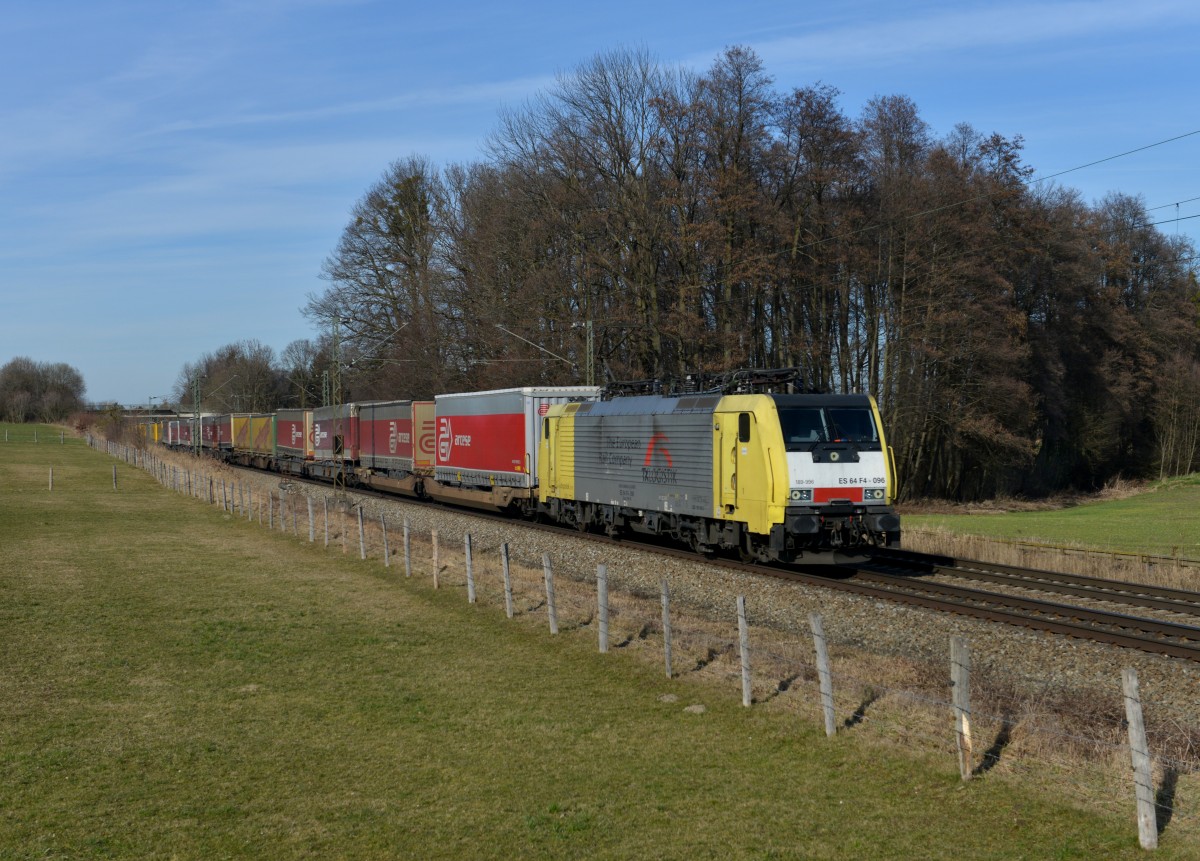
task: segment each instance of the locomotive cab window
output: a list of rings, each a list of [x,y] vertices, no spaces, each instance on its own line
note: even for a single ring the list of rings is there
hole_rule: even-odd
[[[830,420],[830,424],[835,435],[835,439],[878,447],[879,442],[873,415],[870,410],[863,408],[828,408],[826,411]]]
[[[861,450],[878,450],[880,446],[873,415],[870,409],[865,407],[797,407],[780,408],[779,413],[782,433],[787,451],[811,451],[815,445],[826,443],[853,443]]]
[[[750,429],[751,425],[749,413],[740,413],[738,420],[738,438],[739,442],[750,442]]]

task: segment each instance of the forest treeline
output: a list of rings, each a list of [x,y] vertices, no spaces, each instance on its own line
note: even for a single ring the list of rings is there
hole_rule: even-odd
[[[60,422],[81,409],[86,389],[82,375],[77,369],[64,363],[38,362],[28,357],[15,357],[0,368],[0,420],[11,422]]]
[[[1096,488],[1111,480],[1186,473],[1195,467],[1200,430],[1200,352],[1197,272],[1193,246],[1150,225],[1142,199],[1116,193],[1090,204],[1071,188],[1034,181],[1020,141],[960,125],[936,138],[907,96],[874,97],[855,118],[841,111],[836,88],[822,84],[780,92],[754,52],[735,46],[701,75],[662,67],[643,52],[624,50],[598,56],[523,107],[502,113],[481,162],[437,168],[420,154],[398,160],[364,193],[322,271],[328,288],[309,297],[305,312],[323,334],[287,348],[295,354],[278,368],[283,398],[319,400],[320,374],[329,364],[335,327],[348,397],[427,397],[440,392],[519,385],[657,378],[746,367],[798,367],[810,388],[872,393],[879,401],[897,460],[902,496],[960,499]]]

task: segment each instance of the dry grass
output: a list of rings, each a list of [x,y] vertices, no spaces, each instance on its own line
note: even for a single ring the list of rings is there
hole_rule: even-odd
[[[1193,560],[1175,559],[1152,555],[1099,550],[1086,547],[1059,546],[1036,542],[1023,542],[955,532],[941,528],[907,528],[904,534],[904,548],[913,551],[1031,568],[1065,572],[1105,579],[1193,591],[1200,590],[1200,564]]]

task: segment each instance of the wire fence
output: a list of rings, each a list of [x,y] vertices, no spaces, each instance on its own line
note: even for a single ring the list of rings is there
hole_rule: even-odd
[[[220,507],[228,514],[339,553],[393,568],[397,578],[423,580],[438,589],[461,591],[468,602],[503,608],[509,617],[544,625],[550,636],[595,636],[598,650],[636,655],[660,666],[669,678],[694,677],[741,695],[746,707],[773,709],[836,735],[849,733],[954,760],[965,782],[992,775],[1049,783],[1075,805],[1137,820],[1141,845],[1152,849],[1166,827],[1200,835],[1200,728],[1194,712],[1140,699],[1135,672],[1127,668],[1107,691],[1074,691],[1049,680],[1015,676],[986,665],[971,670],[969,642],[948,643],[943,663],[903,654],[872,654],[853,642],[826,640],[819,615],[808,618],[809,637],[755,622],[753,604],[740,597],[724,618],[689,606],[672,606],[670,582],[664,577],[655,591],[617,567],[523,551],[504,540],[487,540],[444,526],[422,529],[354,496],[269,475],[251,475],[190,456],[154,453],[91,438],[91,445],[151,473],[164,487]]]

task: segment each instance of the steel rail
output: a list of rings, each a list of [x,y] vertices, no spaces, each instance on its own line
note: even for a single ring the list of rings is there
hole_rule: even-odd
[[[1196,616],[1200,616],[1200,593],[1192,591],[1031,568],[903,551],[888,551],[877,553],[870,563],[863,563],[856,567],[905,576],[932,574],[1013,586],[1026,589]]]

